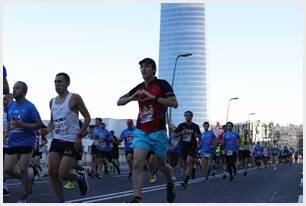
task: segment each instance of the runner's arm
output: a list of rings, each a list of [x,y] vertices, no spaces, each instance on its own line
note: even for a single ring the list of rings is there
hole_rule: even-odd
[[[117,105],[120,106],[122,106],[132,101],[136,101],[138,97],[138,86],[140,85],[138,85],[126,94],[119,98],[118,102],[117,100]]]
[[[47,127],[47,133],[52,132],[53,132],[54,128],[53,123],[53,117],[51,112],[50,119],[50,120]],[[49,107],[51,111],[52,105],[52,98],[49,103]]]
[[[80,138],[82,138],[87,131],[87,127],[89,126],[91,118],[89,113],[80,95],[76,95],[76,101],[77,105],[76,103],[78,109],[84,118],[84,122],[77,136]]]

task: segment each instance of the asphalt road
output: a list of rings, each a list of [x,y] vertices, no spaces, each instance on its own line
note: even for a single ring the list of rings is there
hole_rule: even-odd
[[[175,203],[298,203],[299,195],[303,195],[303,188],[300,184],[302,176],[303,164],[284,165],[282,164],[278,166],[278,170],[274,171],[272,167],[263,168],[259,169],[255,168],[250,168],[247,176],[242,176],[243,172],[239,171],[232,182],[223,179],[220,173],[213,177],[209,181],[205,181],[201,171],[197,171],[195,180],[191,180],[186,190],[179,185],[183,178],[175,181],[176,198]],[[88,194],[80,197],[77,182],[74,189],[65,190],[65,196],[66,202],[93,202],[98,203],[102,202],[109,203],[121,203],[125,201],[129,201],[133,196],[132,185],[132,181],[127,178],[127,171],[123,171],[122,175],[115,175],[105,176],[101,179],[88,177],[88,181],[90,186]],[[142,198],[144,203],[162,203],[166,202],[165,178],[160,172],[157,182],[153,183],[148,183],[149,174],[145,173],[145,181]],[[57,202],[57,199],[53,191],[48,177],[41,177],[33,186],[32,202],[37,203],[48,203]],[[22,194],[22,186],[18,180],[8,179],[11,196],[3,199],[3,203],[8,203],[17,202]]]

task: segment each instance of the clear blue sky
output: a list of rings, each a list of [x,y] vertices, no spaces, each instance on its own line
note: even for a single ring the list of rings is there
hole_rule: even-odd
[[[116,102],[119,97],[127,92],[142,80],[137,62],[144,57],[153,57],[158,63],[159,43],[160,3],[87,3],[74,3],[6,3],[3,8],[4,40],[4,63],[8,70],[8,78],[11,88],[17,80],[24,80],[29,85],[28,99],[36,105],[43,119],[48,119],[50,115],[48,104],[49,100],[56,95],[53,82],[56,72],[66,72],[70,75],[72,80],[69,90],[80,94],[83,98],[92,117],[136,118],[138,109],[136,101],[124,107],[117,107]],[[236,3],[232,4],[218,3],[207,3],[206,8],[206,35],[207,67],[209,71],[209,103],[210,121],[224,123],[226,114],[228,99],[232,97],[239,97],[239,100],[233,101],[231,105],[229,119],[235,122],[246,121],[250,112],[257,112],[251,119],[259,119],[265,122],[273,121],[281,124],[296,123],[302,123],[303,119],[303,64],[303,9],[302,4],[294,3]]]

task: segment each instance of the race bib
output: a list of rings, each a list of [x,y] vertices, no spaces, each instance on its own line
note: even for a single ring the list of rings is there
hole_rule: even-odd
[[[127,139],[127,140],[128,143],[132,143],[133,139],[133,137],[132,136],[128,136]]]
[[[154,109],[152,105],[146,105],[148,106],[144,106],[141,110],[139,116],[141,124],[150,122],[154,120],[153,116],[154,112]]]
[[[249,146],[248,145],[244,145],[243,148],[244,150],[248,150],[249,148]]]
[[[172,140],[172,144],[175,145],[177,145],[177,140]]]
[[[99,147],[99,149],[103,149],[107,147],[107,146],[106,142],[102,141],[99,141],[98,149]]]
[[[226,152],[226,156],[227,155],[229,156],[233,154],[233,151],[231,150],[227,150]]]
[[[62,118],[54,121],[55,133],[60,134],[68,134],[68,123],[66,119],[64,118]]]
[[[182,140],[188,142],[190,142],[193,134],[193,130],[186,130],[183,134]]]
[[[258,151],[255,153],[260,154],[261,154],[261,151]]]
[[[97,145],[95,146],[99,145],[99,141],[100,143],[99,139],[95,139],[94,141],[94,145]]]
[[[211,154],[212,153],[208,153],[206,152],[202,155],[205,157],[210,158]]]

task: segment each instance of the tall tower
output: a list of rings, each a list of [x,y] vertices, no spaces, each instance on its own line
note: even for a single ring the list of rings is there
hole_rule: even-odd
[[[177,109],[172,109],[171,119],[173,124],[177,125],[184,121],[184,112],[188,110],[193,111],[193,121],[201,126],[208,116],[207,113],[207,77],[205,51],[205,12],[203,3],[161,3],[160,33],[159,62],[158,77],[166,80],[171,84],[174,70],[175,62],[178,55],[190,53],[193,55],[186,57],[183,56],[178,58],[176,68],[174,82],[174,91],[178,100],[179,106]]]

